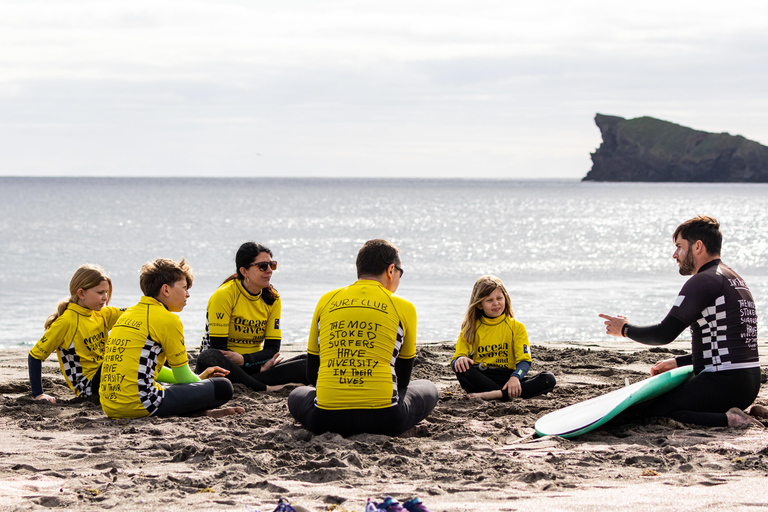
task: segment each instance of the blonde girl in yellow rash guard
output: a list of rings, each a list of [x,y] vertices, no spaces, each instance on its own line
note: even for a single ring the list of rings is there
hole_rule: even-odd
[[[121,314],[121,309],[107,306],[112,295],[112,282],[100,265],[84,264],[77,269],[70,280],[70,297],[59,304],[54,312],[45,322],[45,333],[28,354],[28,364],[31,393],[35,398],[55,402],[55,398],[43,392],[41,373],[42,364],[53,352],[57,354],[61,370],[69,386],[77,396],[87,397],[98,395],[99,381],[104,353],[104,348],[108,333]]]
[[[273,272],[278,267],[270,249],[255,242],[246,242],[241,245],[235,256],[236,272],[227,278],[211,297],[208,303],[206,314],[206,324],[200,354],[197,359],[196,371],[212,366],[218,366],[229,370],[227,377],[234,383],[241,383],[257,391],[274,391],[289,383],[308,383],[306,372],[306,353],[284,361],[279,351],[281,346],[281,297],[270,282]]]
[[[523,324],[514,319],[509,296],[502,281],[498,277],[486,275],[476,281],[451,363],[460,384],[470,398],[492,399],[528,398],[550,392],[555,386],[554,374],[543,372],[533,377],[526,376],[532,362],[527,332]]]

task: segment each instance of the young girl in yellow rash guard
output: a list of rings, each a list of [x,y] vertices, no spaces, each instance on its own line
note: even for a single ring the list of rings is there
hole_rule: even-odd
[[[554,374],[543,372],[533,377],[526,376],[531,366],[530,346],[525,326],[513,317],[509,296],[502,281],[495,276],[487,275],[476,280],[451,365],[460,384],[468,394],[468,398],[495,399],[508,400],[515,397],[530,398],[551,391],[555,385]]]
[[[278,267],[269,248],[254,242],[246,242],[240,246],[235,256],[236,272],[224,281],[209,299],[206,315],[207,319],[200,355],[197,360],[196,371],[212,366],[218,366],[229,370],[228,378],[235,383],[241,383],[257,391],[275,391],[287,383],[308,384],[306,372],[306,353],[284,361],[279,352],[281,345],[281,298],[270,282],[273,271]]]
[[[112,295],[112,282],[100,265],[84,264],[76,270],[70,281],[70,297],[59,304],[54,312],[45,322],[45,333],[28,354],[28,364],[31,393],[35,398],[55,402],[55,398],[43,392],[41,373],[42,363],[55,351],[58,357],[61,370],[69,386],[77,396],[85,397],[98,396],[99,381],[104,353],[105,342],[109,331],[122,313],[120,309],[107,306]]]

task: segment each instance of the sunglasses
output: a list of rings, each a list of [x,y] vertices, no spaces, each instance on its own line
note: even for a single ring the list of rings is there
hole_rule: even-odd
[[[400,274],[401,279],[404,273],[404,270],[400,267],[397,265],[393,263],[394,266],[396,270],[397,270],[401,273]]]
[[[266,272],[270,267],[274,271],[277,267],[277,261],[264,261],[260,262],[255,262],[248,266],[251,267],[257,266],[261,272]]]

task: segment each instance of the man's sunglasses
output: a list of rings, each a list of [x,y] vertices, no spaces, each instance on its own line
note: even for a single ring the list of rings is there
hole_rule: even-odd
[[[269,267],[274,271],[277,267],[277,261],[263,261],[261,262],[255,262],[248,266],[250,267],[257,266],[261,272],[266,272]]]

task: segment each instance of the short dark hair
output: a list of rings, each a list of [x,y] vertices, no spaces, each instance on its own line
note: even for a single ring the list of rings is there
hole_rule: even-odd
[[[356,259],[357,275],[359,279],[365,276],[378,276],[385,272],[391,264],[400,265],[399,250],[389,241],[380,239],[368,240],[359,251]]]
[[[718,221],[712,217],[699,215],[680,224],[676,229],[673,235],[673,240],[677,240],[678,236],[692,244],[699,240],[701,240],[708,253],[713,256],[719,256],[722,244],[722,235]]]
[[[178,281],[185,278],[188,289],[191,288],[194,280],[192,270],[188,263],[183,259],[178,263],[170,259],[164,258],[160,258],[153,261],[145,263],[141,268],[140,275],[140,287],[144,295],[155,298],[159,295],[163,285],[167,284],[172,286]]]

